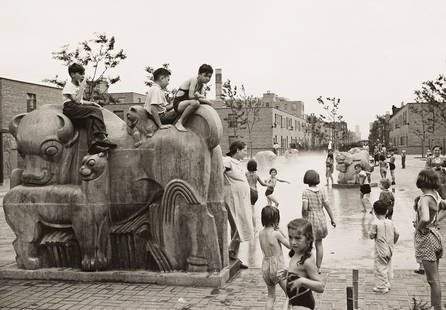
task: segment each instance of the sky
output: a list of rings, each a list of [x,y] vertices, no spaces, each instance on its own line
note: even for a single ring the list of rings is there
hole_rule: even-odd
[[[391,110],[391,106],[414,100],[413,92],[421,87],[423,81],[434,79],[446,70],[446,1],[378,0],[289,0],[243,0],[208,1],[203,0],[173,1],[48,1],[7,0],[2,2],[0,13],[0,77],[39,83],[56,75],[68,77],[65,67],[50,57],[66,43],[75,48],[78,43],[92,38],[94,33],[105,33],[116,37],[116,47],[124,49],[128,57],[110,73],[120,75],[121,81],[111,87],[110,92],[147,92],[145,66],[157,67],[164,63],[169,63],[172,74],[170,86],[175,89],[185,80],[195,75],[199,66],[204,62],[223,70],[223,80],[230,79],[235,85],[243,84],[248,94],[260,96],[268,90],[291,100],[302,100],[305,104],[305,113],[319,113],[322,109],[315,99],[320,96],[341,98],[340,112],[352,130],[359,124],[363,138],[368,137],[369,123],[378,115]]]

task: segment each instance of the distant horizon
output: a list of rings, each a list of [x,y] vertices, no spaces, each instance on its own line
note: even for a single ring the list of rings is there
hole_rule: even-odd
[[[27,82],[48,85],[42,81],[57,75],[64,79],[68,78],[66,68],[51,58],[53,52],[68,44],[72,47],[93,37],[93,33],[104,33],[115,36],[117,49],[123,48],[128,56],[111,73],[121,75],[121,80],[110,88],[110,92],[127,92],[146,93],[146,66],[158,67],[169,62],[172,73],[170,86],[175,89],[185,80],[195,75],[200,64],[206,63],[223,70],[223,81],[230,79],[236,85],[244,84],[248,95],[260,96],[268,90],[289,100],[305,102],[305,114],[318,113],[322,110],[316,100],[319,96],[341,98],[340,111],[352,131],[359,124],[362,137],[368,137],[369,124],[375,117],[391,111],[391,106],[414,101],[414,91],[421,88],[423,81],[432,80],[446,71],[446,44],[443,33],[446,28],[446,1],[432,0],[422,2],[397,0],[389,2],[369,0],[360,1],[348,0],[314,2],[309,0],[296,1],[284,0],[279,4],[270,0],[242,1],[229,0],[217,6],[203,0],[165,2],[137,0],[124,4],[112,2],[79,0],[68,12],[64,3],[44,1],[3,1],[0,16],[0,26],[4,30],[0,55],[0,76]],[[214,78],[209,97],[214,98]],[[82,16],[82,23],[68,17]]]

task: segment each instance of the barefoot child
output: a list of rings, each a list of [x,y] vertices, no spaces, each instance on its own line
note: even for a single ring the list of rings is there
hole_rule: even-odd
[[[382,153],[379,157],[379,164],[380,174],[381,178],[386,178],[387,174],[387,169],[386,156],[383,154]]]
[[[211,66],[206,64],[200,66],[198,73],[198,76],[190,79],[182,83],[175,96],[173,103],[174,110],[181,115],[177,122],[176,121],[175,127],[180,131],[187,131],[184,125],[187,121],[190,115],[198,109],[200,105],[200,103],[212,105],[212,103],[205,98],[204,94],[205,86],[210,80],[213,74],[213,70]]]
[[[248,161],[247,166],[246,178],[247,178],[250,188],[250,197],[252,212],[252,217],[253,227],[255,232],[257,231],[257,227],[255,211],[255,203],[256,203],[258,199],[257,182],[261,184],[263,186],[267,186],[260,178],[256,173],[257,169],[257,162],[252,159]]]
[[[360,198],[363,208],[362,212],[367,212],[368,207],[370,206],[370,210],[371,208],[370,198],[371,189],[367,172],[363,170],[361,164],[356,164],[354,168],[355,168],[355,172],[357,173],[357,180],[360,185]]]
[[[288,229],[289,243],[291,247],[289,266],[287,277],[286,289],[289,302],[293,309],[315,309],[315,301],[312,292],[324,293],[324,285],[317,270],[312,252],[313,235],[311,223],[304,219],[294,219],[288,225]]]
[[[333,151],[329,149],[326,161],[326,171],[327,187],[330,183],[329,181],[331,180],[331,184],[333,184],[333,175],[332,177],[333,172],[334,158]]]
[[[442,239],[438,229],[438,217],[440,201],[439,195],[437,191],[440,185],[438,174],[433,169],[424,169],[418,175],[416,185],[422,192],[415,209],[416,213],[416,219],[414,225],[416,229],[415,236],[415,253],[417,261],[421,261],[424,267],[426,277],[431,289],[431,305],[434,310],[441,310],[441,293],[439,273],[439,261],[443,254]]]
[[[262,271],[263,277],[268,289],[268,296],[266,305],[266,309],[273,309],[275,300],[275,288],[276,284],[280,285],[282,289],[286,292],[286,271],[281,244],[289,248],[289,242],[282,232],[277,228],[280,220],[280,214],[277,208],[271,206],[267,206],[262,209],[261,216],[261,220],[264,227],[260,232],[259,235],[260,246],[264,256],[262,264]]]
[[[284,182],[290,184],[290,182],[285,180],[283,180],[276,178],[277,174],[277,170],[275,168],[271,168],[269,172],[270,176],[271,177],[264,181],[267,185],[267,188],[265,194],[266,198],[267,196],[268,205],[272,205],[273,201],[274,202],[276,207],[280,206],[277,200],[273,195],[274,190],[277,183],[278,182]]]
[[[392,181],[392,185],[395,185],[395,168],[396,168],[395,164],[395,160],[394,151],[392,150],[390,151],[389,164],[389,168]]]
[[[332,227],[337,227],[328,201],[325,192],[318,188],[317,186],[320,182],[319,174],[313,170],[308,170],[304,176],[303,182],[309,186],[302,194],[302,217],[309,221],[311,223],[313,230],[313,234],[316,250],[316,265],[319,273],[323,257],[323,248],[322,241],[328,234],[324,209],[324,207],[330,218]]]
[[[379,196],[379,200],[383,201],[386,205],[387,207],[387,211],[386,218],[392,220],[392,215],[393,217],[395,199],[393,193],[389,190],[390,186],[391,185],[389,180],[387,179],[381,179],[380,182],[379,187],[380,185],[381,192]]]
[[[373,205],[373,207],[377,220],[372,226],[369,233],[370,238],[375,240],[375,263],[374,267],[375,277],[375,286],[373,289],[374,292],[386,294],[391,288],[390,281],[393,276],[392,266],[391,264],[394,246],[398,239],[399,235],[392,221],[386,218],[387,210],[387,203],[378,199]]]

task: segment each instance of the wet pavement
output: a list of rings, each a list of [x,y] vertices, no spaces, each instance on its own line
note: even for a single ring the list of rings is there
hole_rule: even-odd
[[[274,193],[280,204],[279,207],[281,214],[280,228],[285,232],[287,223],[291,220],[301,216],[301,194],[306,187],[303,183],[303,176],[307,169],[317,170],[321,177],[321,185],[327,193],[337,224],[336,228],[332,228],[327,214],[328,236],[323,240],[324,251],[323,268],[338,268],[342,267],[357,268],[365,268],[373,266],[373,241],[368,238],[367,234],[369,225],[375,217],[368,213],[363,213],[359,197],[359,188],[338,188],[326,187],[325,168],[325,155],[318,153],[314,154],[299,154],[296,158],[289,160],[282,158],[274,162],[271,166],[257,172],[262,179],[267,179],[269,168],[273,167],[278,170],[278,178],[288,180],[292,184],[278,183]],[[394,269],[409,269],[417,267],[414,257],[412,220],[414,219],[413,200],[420,193],[415,184],[417,172],[424,167],[425,161],[411,157],[407,161],[406,169],[402,170],[397,157],[395,196],[395,204],[393,220],[400,233],[400,237],[394,253]],[[250,243],[241,244],[240,258],[253,267],[261,267],[262,255],[258,240],[258,233],[256,239]],[[265,188],[258,184],[259,194],[259,200],[256,204],[257,229],[262,229],[260,219],[261,208],[266,205]],[[378,199],[380,191],[379,187],[372,187],[371,198],[372,203]],[[379,172],[376,168],[372,174],[372,182],[379,182]],[[335,171],[333,180],[337,181],[337,171]],[[284,249],[286,260],[288,250]]]

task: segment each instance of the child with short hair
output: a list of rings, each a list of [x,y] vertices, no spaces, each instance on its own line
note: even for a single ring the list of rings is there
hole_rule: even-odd
[[[395,161],[396,159],[394,155],[394,151],[392,150],[390,151],[389,164],[389,168],[392,181],[392,185],[395,185],[395,168],[396,170]]]
[[[393,277],[392,264],[391,264],[393,253],[394,245],[397,241],[399,237],[399,234],[391,220],[386,218],[387,210],[387,203],[381,200],[377,200],[373,205],[374,212],[376,216],[377,220],[371,227],[369,233],[369,237],[375,240],[375,263],[374,267],[375,277],[375,286],[372,291],[385,294],[390,290],[391,286],[390,281]]]
[[[297,309],[315,309],[315,301],[312,292],[324,293],[324,285],[318,272],[312,252],[313,236],[313,231],[311,223],[304,219],[300,218],[291,221],[288,225],[288,233],[291,250],[289,254],[290,258],[286,285],[287,295],[289,299],[289,304]]]
[[[173,110],[173,104],[169,104],[165,96],[164,90],[167,86],[169,84],[171,72],[164,68],[157,68],[153,73],[154,82],[150,88],[147,94],[144,106],[144,108],[148,113],[151,117],[159,129],[165,129],[170,128],[171,125],[175,120],[177,116]]]
[[[71,81],[67,81],[62,91],[63,99],[64,97],[63,108],[63,112],[71,121],[82,120],[88,120],[87,128],[89,147],[88,153],[92,154],[102,152],[116,147],[118,146],[109,140],[100,106],[94,102],[84,101],[83,97],[87,82],[85,76],[85,70],[83,66],[74,62],[68,68],[68,72],[71,78]]]
[[[422,193],[415,207],[416,215],[416,219],[414,225],[416,229],[415,236],[415,253],[417,261],[421,261],[424,267],[426,277],[431,289],[431,305],[434,310],[441,310],[441,290],[438,265],[443,253],[442,240],[439,230],[438,221],[438,215],[440,208],[440,202],[441,200],[437,191],[440,186],[439,176],[433,169],[423,169],[418,175],[416,185],[422,192]]]
[[[382,153],[379,157],[379,164],[380,174],[381,178],[386,178],[387,174],[387,169],[386,156],[383,154]]]
[[[302,181],[309,186],[302,194],[302,217],[309,221],[312,224],[314,241],[316,249],[316,265],[319,273],[321,267],[323,256],[323,246],[322,241],[328,234],[326,219],[324,211],[324,207],[330,218],[332,227],[336,227],[335,219],[326,196],[325,192],[317,187],[320,182],[319,174],[313,170],[307,170]]]
[[[370,197],[371,189],[368,176],[369,173],[364,170],[361,164],[356,164],[354,167],[355,171],[357,175],[357,180],[360,185],[360,198],[363,208],[362,212],[367,212],[369,205],[371,210],[371,203],[369,197]]]
[[[250,188],[250,197],[252,212],[252,219],[254,231],[255,233],[257,230],[257,224],[255,212],[255,203],[256,203],[258,199],[257,182],[261,184],[263,186],[267,186],[267,184],[263,182],[257,174],[256,172],[257,170],[257,162],[253,159],[252,159],[248,161],[247,166],[247,170],[248,170],[245,174],[249,184]]]
[[[275,289],[276,283],[280,285],[282,289],[286,292],[286,271],[281,244],[288,248],[290,248],[288,240],[282,232],[277,228],[280,220],[280,214],[277,208],[270,206],[265,206],[261,212],[261,219],[263,227],[259,234],[259,238],[260,246],[264,256],[262,264],[262,275],[268,289],[268,294],[266,306],[266,309],[273,309],[275,298]]]
[[[180,131],[188,131],[184,126],[190,115],[198,109],[201,103],[211,105],[213,104],[205,98],[205,86],[210,80],[214,71],[211,66],[207,64],[204,64],[199,67],[198,76],[190,79],[182,83],[175,96],[173,103],[173,107],[176,112],[181,115],[175,125],[176,128]]]
[[[393,194],[389,189],[391,185],[389,180],[387,179],[381,179],[379,184],[381,191],[379,196],[379,200],[384,201],[387,207],[387,211],[386,218],[392,220],[392,215],[393,217],[395,199]]]
[[[270,178],[266,179],[265,182],[267,186],[267,187],[265,194],[266,198],[267,196],[268,205],[272,205],[273,202],[277,208],[279,206],[279,202],[277,200],[273,195],[275,187],[278,181],[279,182],[284,182],[290,184],[290,182],[285,180],[279,179],[275,176],[277,176],[277,169],[273,168],[269,169]]]

